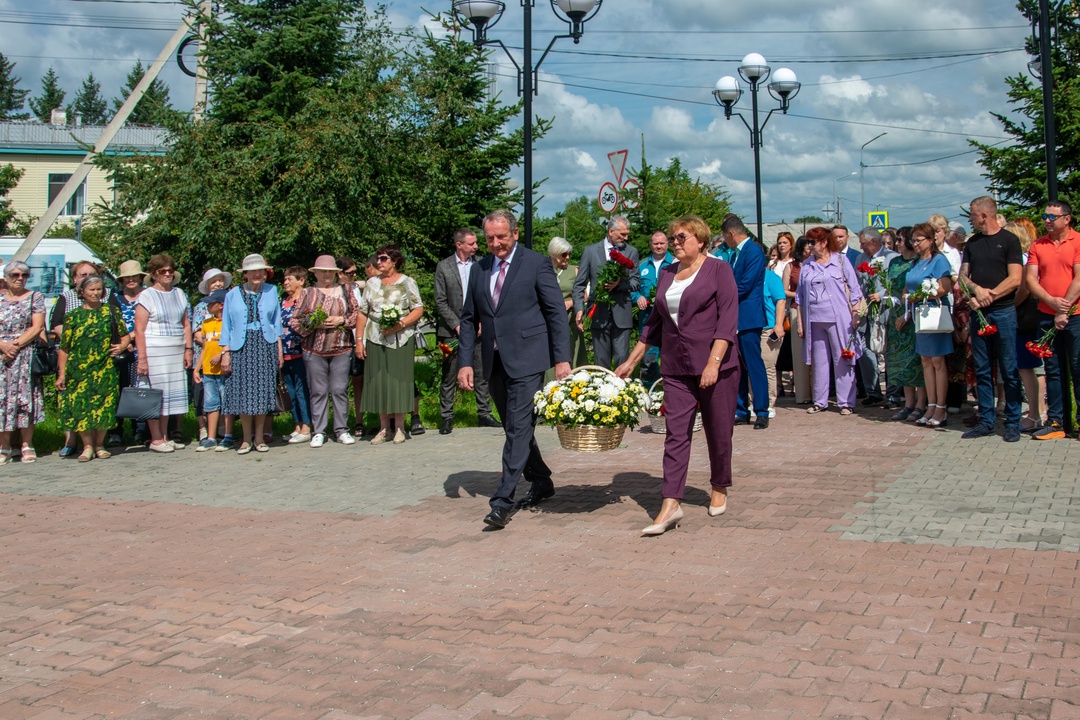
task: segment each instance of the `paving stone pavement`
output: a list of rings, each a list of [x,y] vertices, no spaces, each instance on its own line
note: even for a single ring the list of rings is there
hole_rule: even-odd
[[[936,431],[877,422],[885,413],[809,415],[784,406],[768,432],[736,427],[735,485],[727,515],[709,519],[704,442],[698,437],[683,525],[660,538],[637,537],[658,507],[662,436],[633,431],[619,450],[591,456],[563,451],[547,429],[539,438],[557,478],[558,495],[535,512],[520,512],[502,532],[484,531],[481,520],[497,478],[501,437],[497,430],[459,430],[445,438],[431,432],[401,446],[276,447],[267,455],[131,453],[85,465],[46,457],[34,465],[0,467],[0,719],[73,718],[534,718],[1080,718],[1080,568],[1076,441],[1003,443],[997,438],[962,443],[956,430]]]

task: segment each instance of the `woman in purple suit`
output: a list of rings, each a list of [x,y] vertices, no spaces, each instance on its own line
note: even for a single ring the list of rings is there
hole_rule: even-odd
[[[738,292],[730,265],[707,254],[712,231],[701,218],[690,216],[673,220],[668,229],[669,241],[677,261],[659,272],[655,309],[628,360],[616,369],[616,375],[627,379],[650,347],[660,347],[661,369],[665,390],[664,401],[667,430],[663,463],[663,504],[653,523],[641,532],[645,536],[662,534],[680,521],[684,515],[681,504],[686,484],[695,411],[700,408],[710,459],[711,498],[708,513],[715,517],[726,512],[728,487],[732,484],[731,462],[733,429],[740,374],[738,354],[733,348],[737,335],[738,313]]]

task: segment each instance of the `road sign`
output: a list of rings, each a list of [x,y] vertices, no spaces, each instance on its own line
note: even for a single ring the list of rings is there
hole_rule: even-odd
[[[622,149],[608,154],[609,162],[612,168],[616,181],[616,185],[622,185],[628,154],[628,149]]]
[[[868,225],[880,231],[882,231],[889,227],[889,222],[888,211],[876,211],[868,213]]]
[[[613,213],[619,204],[619,195],[618,190],[614,183],[609,181],[602,184],[598,196],[598,202],[602,211],[606,213]]]
[[[622,185],[623,190],[621,194],[623,208],[627,210],[634,210],[639,206],[641,194],[640,186],[636,178],[630,177]]]

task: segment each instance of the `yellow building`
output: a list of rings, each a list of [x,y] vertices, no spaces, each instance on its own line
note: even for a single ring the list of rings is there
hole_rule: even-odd
[[[18,183],[7,195],[13,209],[24,219],[41,217],[82,160],[88,149],[94,145],[104,128],[100,126],[69,126],[17,121],[0,123],[0,165],[10,164],[24,172]],[[82,186],[68,202],[60,214],[59,222],[70,221],[92,213],[95,204],[109,202],[114,199],[114,189],[104,171],[93,167]],[[166,150],[166,130],[154,127],[123,127],[106,150],[107,154],[163,154]]]

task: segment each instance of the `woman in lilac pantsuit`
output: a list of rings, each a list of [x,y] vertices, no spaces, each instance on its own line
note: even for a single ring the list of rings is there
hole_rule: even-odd
[[[837,402],[841,415],[852,415],[856,397],[855,365],[863,349],[860,334],[854,331],[858,321],[853,309],[863,297],[854,269],[827,230],[816,226],[805,234],[812,243],[811,254],[803,263],[796,295],[798,314],[798,335],[804,338],[803,349],[805,362],[813,369],[813,404],[806,412],[817,413],[827,408],[830,383],[829,370],[830,358],[834,367]]]
[[[706,223],[698,217],[683,217],[672,222],[667,232],[677,263],[660,270],[654,312],[650,315],[641,338],[627,361],[615,370],[618,377],[628,378],[650,347],[659,347],[667,428],[663,465],[663,505],[653,523],[642,531],[642,535],[660,535],[684,517],[681,505],[686,483],[695,409],[700,408],[710,460],[710,482],[712,489],[709,516],[718,516],[726,511],[727,489],[732,483],[731,463],[732,438],[740,370],[738,352],[733,348],[737,335],[738,313],[738,291],[730,265],[706,254],[712,232]]]

